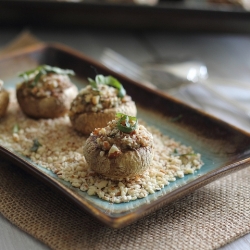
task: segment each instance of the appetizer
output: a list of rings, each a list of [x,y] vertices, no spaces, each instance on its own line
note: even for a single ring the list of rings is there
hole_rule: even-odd
[[[23,82],[17,85],[16,92],[18,102],[23,112],[28,116],[34,118],[54,118],[64,116],[68,112],[71,103],[78,93],[77,87],[72,83],[68,75],[74,75],[74,71],[68,69],[64,70],[56,67],[52,67],[48,65],[41,65],[34,69],[23,73],[18,76],[24,78]]]
[[[115,119],[109,122],[105,128],[96,128],[91,134],[85,143],[83,149],[84,155],[87,162],[92,170],[106,177],[114,179],[121,179],[134,176],[141,174],[149,168],[153,159],[153,136],[143,125],[139,125],[136,117],[132,117],[124,114],[118,113]]]
[[[0,118],[4,116],[7,110],[7,109],[9,102],[9,93],[4,89],[3,88],[3,84],[4,84],[2,80],[0,80]]]
[[[136,116],[137,112],[135,104],[132,100],[130,96],[126,95],[126,92],[122,85],[118,80],[111,76],[96,75],[95,80],[89,78],[89,85],[82,89],[72,103],[70,110],[69,115],[72,125],[75,130],[84,134],[90,134],[95,128],[99,127],[103,127],[111,120],[115,118],[115,114],[120,112],[132,116]]]

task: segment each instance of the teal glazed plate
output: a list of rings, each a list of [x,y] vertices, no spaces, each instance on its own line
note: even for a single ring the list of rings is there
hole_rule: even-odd
[[[149,125],[156,127],[164,134],[186,145],[190,145],[195,151],[200,153],[204,164],[201,169],[195,172],[173,182],[159,191],[146,197],[125,203],[115,204],[102,200],[95,196],[90,196],[85,192],[73,187],[67,182],[60,179],[52,172],[40,166],[35,164],[29,159],[19,155],[11,149],[0,145],[0,156],[10,161],[19,166],[53,188],[59,191],[66,197],[99,220],[109,226],[115,228],[120,228],[129,225],[148,214],[162,207],[219,178],[250,165],[250,136],[249,134],[226,123],[212,116],[195,109],[177,100],[158,90],[149,88],[141,83],[132,80],[123,75],[114,72],[90,58],[72,49],[59,44],[40,44],[25,48],[25,49],[0,57],[0,77],[5,83],[6,88],[14,88],[18,81],[17,72],[28,70],[40,64],[46,64],[63,68],[69,68],[74,70],[77,76],[74,80],[80,88],[85,86],[87,81],[87,77],[95,78],[96,71],[100,74],[113,76],[122,82],[129,95],[131,95],[138,108],[138,117],[142,119]],[[173,122],[174,118],[181,116],[181,118]]]

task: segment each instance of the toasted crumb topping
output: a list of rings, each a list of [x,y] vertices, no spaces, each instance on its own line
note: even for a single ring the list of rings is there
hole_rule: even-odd
[[[108,158],[112,158],[117,156],[121,153],[127,150],[132,150],[137,149],[141,147],[145,147],[152,146],[153,142],[153,137],[151,133],[142,125],[138,125],[138,127],[130,133],[125,133],[119,130],[117,127],[118,118],[109,122],[106,127],[102,128],[98,128],[94,130],[91,134],[91,136],[96,136],[97,138],[96,140],[98,148],[99,148],[103,151],[102,155],[108,154]]]
[[[119,106],[123,103],[131,101],[131,97],[127,95],[126,95],[122,98],[118,97],[118,91],[117,89],[107,85],[101,84],[98,85],[98,90],[94,90],[90,85],[87,86],[81,90],[80,91],[78,95],[72,103],[71,106],[71,110],[73,113],[94,112],[98,112],[105,109],[114,108]]]
[[[60,94],[66,89],[72,86],[72,83],[67,75],[63,75],[51,73],[46,75],[41,76],[37,84],[33,85],[34,79],[35,78],[31,78],[28,82],[24,82],[19,85],[20,88],[22,88],[22,92],[24,96],[26,96],[30,95],[39,98],[54,96],[58,96]]]

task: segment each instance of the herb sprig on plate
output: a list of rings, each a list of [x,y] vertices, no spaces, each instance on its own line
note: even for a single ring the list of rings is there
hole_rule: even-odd
[[[122,132],[126,133],[130,133],[134,131],[138,126],[138,121],[136,117],[129,116],[121,113],[117,113],[116,116],[116,118],[119,118],[117,122],[117,128]]]
[[[28,71],[22,72],[24,73],[19,74],[19,77],[22,77],[26,83],[32,78],[30,77],[34,78],[34,79],[31,84],[30,87],[35,87],[41,77],[42,76],[51,73],[65,75],[75,75],[74,71],[69,69],[62,69],[57,67],[53,67],[48,65],[41,65],[33,69]]]
[[[115,78],[111,76],[104,76],[100,74],[98,75],[96,75],[95,80],[88,78],[88,80],[91,86],[94,91],[99,91],[98,85],[101,84],[110,86],[115,88],[119,91],[118,92],[117,96],[121,98],[125,96],[126,95],[126,91],[121,83]]]
[[[38,148],[43,145],[37,140],[39,139],[34,139],[33,142],[33,144],[31,148],[30,149],[31,152],[37,152]]]
[[[179,153],[177,149],[174,149],[173,153],[171,154],[174,156],[185,157],[192,156],[196,156],[197,154],[192,152],[181,154]]]
[[[15,123],[12,129],[12,133],[15,134],[17,134],[19,131],[19,125],[16,123]]]

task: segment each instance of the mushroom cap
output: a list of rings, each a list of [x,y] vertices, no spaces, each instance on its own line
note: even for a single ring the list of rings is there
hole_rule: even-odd
[[[101,149],[97,145],[96,138],[97,140],[97,136],[90,136],[84,145],[83,150],[84,155],[87,162],[92,170],[109,178],[116,179],[120,179],[135,176],[141,174],[149,168],[152,162],[153,156],[153,147],[152,145],[131,150],[127,150],[118,156],[114,158],[108,158],[107,154],[102,156],[100,155]]]
[[[96,128],[100,128],[106,126],[108,122],[114,119],[117,112],[118,113],[123,113],[130,116],[135,116],[137,115],[137,111],[135,103],[132,101],[128,101],[115,108],[110,108],[102,110],[103,111],[95,112],[77,113],[69,112],[69,115],[73,128],[77,131],[83,134],[89,134]]]
[[[21,85],[17,86],[16,93],[17,99],[20,106],[23,112],[28,116],[34,118],[53,118],[60,117],[66,114],[70,108],[71,103],[75,97],[77,95],[78,91],[76,86],[72,84],[71,86],[67,88],[56,96],[42,97],[37,97],[30,95],[24,96],[22,90],[22,83]]]
[[[5,114],[6,113],[9,102],[9,94],[6,90],[2,89],[0,92],[0,117],[3,117]]]

